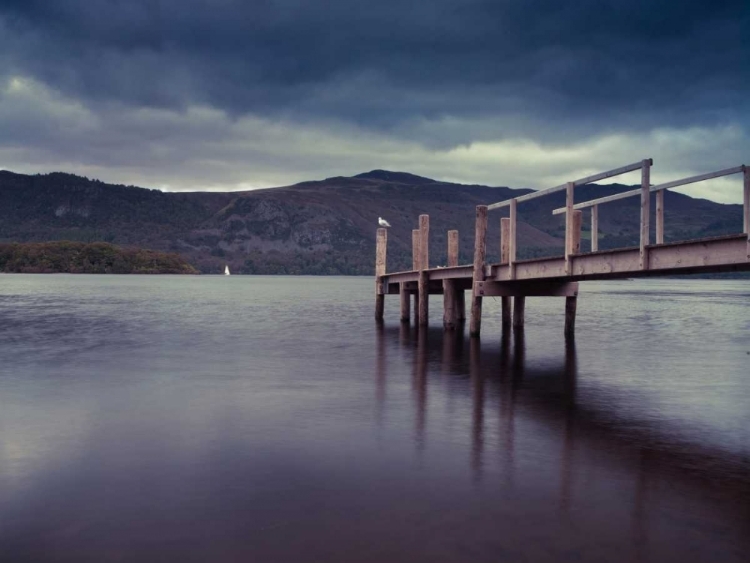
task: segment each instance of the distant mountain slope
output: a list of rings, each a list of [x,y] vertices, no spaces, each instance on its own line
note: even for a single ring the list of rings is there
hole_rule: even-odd
[[[378,215],[387,219],[394,226],[389,230],[388,269],[394,271],[411,267],[411,230],[417,226],[420,213],[431,215],[430,253],[432,266],[445,263],[446,231],[459,229],[461,262],[469,263],[472,259],[475,206],[499,201],[530,191],[446,183],[406,173],[376,170],[353,177],[337,177],[277,188],[233,193],[168,193],[129,186],[112,185],[63,173],[30,176],[0,171],[0,242],[61,240],[102,241],[180,253],[203,272],[220,272],[226,262],[235,273],[372,274],[374,266],[374,240]],[[740,205],[723,205],[670,192],[665,195],[667,240],[739,232],[743,212]],[[564,217],[551,215],[551,210],[564,204],[563,193],[519,205],[519,257],[559,254],[563,249]],[[600,248],[638,244],[639,198],[631,198],[600,207],[600,229],[604,236]],[[593,186],[578,187],[575,198],[582,200],[612,194],[632,187],[628,186]],[[500,210],[491,213],[487,254],[492,261],[498,258]],[[583,239],[589,239],[588,219],[585,215]]]

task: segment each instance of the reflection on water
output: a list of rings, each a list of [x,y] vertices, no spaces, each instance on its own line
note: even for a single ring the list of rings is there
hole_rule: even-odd
[[[747,378],[750,314],[747,285],[684,283],[671,294],[661,282],[585,285],[580,298],[577,341],[562,339],[562,300],[528,300],[526,331],[500,332],[498,307],[487,299],[481,341],[435,326],[421,330],[399,323],[372,324],[371,280],[366,279],[51,277],[5,277],[0,303],[0,511],[0,561],[294,561],[746,561],[750,548],[750,382]],[[657,295],[646,307],[649,288]]]
[[[617,431],[623,419],[612,416],[607,410],[578,403],[576,394],[578,370],[575,338],[560,341],[561,352],[557,366],[547,366],[542,370],[528,370],[525,362],[526,342],[523,328],[501,333],[498,346],[482,346],[478,339],[468,339],[462,332],[446,333],[432,329],[422,330],[402,324],[399,328],[378,326],[377,335],[378,365],[377,371],[379,412],[385,411],[386,354],[406,350],[412,355],[414,389],[417,399],[415,409],[415,451],[426,449],[429,394],[457,388],[444,381],[451,377],[470,380],[461,388],[471,409],[471,424],[466,435],[471,444],[468,463],[475,482],[482,481],[486,456],[499,456],[497,485],[513,491],[517,474],[525,464],[515,460],[517,423],[528,424],[525,418],[529,413],[554,436],[548,445],[559,450],[554,464],[559,484],[554,499],[548,497],[546,510],[568,519],[580,516],[581,507],[596,497],[603,520],[594,520],[594,529],[610,534],[627,534],[630,551],[606,553],[606,561],[717,560],[746,560],[750,547],[750,492],[749,457],[691,442],[664,444],[672,438],[649,420],[630,420],[626,432]],[[596,469],[610,469],[618,474],[617,488],[625,488],[625,496],[618,500],[608,497],[589,473],[592,456],[596,459]],[[627,530],[605,520],[623,506],[608,506],[608,502],[626,502]],[[572,560],[598,560],[582,546],[568,554]],[[487,421],[488,395],[496,416]],[[523,412],[515,412],[521,395]],[[494,432],[487,430],[487,424],[496,424]],[[737,533],[725,546],[720,543]],[[690,508],[688,514],[675,507]],[[665,535],[664,527],[675,528]],[[675,510],[665,518],[665,512]]]

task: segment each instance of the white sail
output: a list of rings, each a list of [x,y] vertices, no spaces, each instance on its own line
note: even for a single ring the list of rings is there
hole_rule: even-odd
[[[228,265],[225,265],[224,275],[230,275],[230,271]]]

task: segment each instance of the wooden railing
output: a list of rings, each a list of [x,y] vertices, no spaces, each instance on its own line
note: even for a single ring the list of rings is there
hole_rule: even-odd
[[[580,233],[581,215],[574,203],[574,192],[575,186],[583,185],[624,174],[632,171],[641,170],[641,189],[632,193],[640,193],[649,188],[650,167],[654,164],[652,159],[646,159],[614,169],[589,176],[550,188],[541,190],[486,206],[487,211],[506,207],[510,207],[509,218],[501,219],[501,264],[506,255],[509,268],[509,279],[514,279],[514,267],[517,257],[517,204],[566,190],[566,206],[557,212],[566,213],[565,248],[566,270],[569,274],[571,260],[571,256],[577,253],[580,242],[576,232]],[[642,203],[642,214],[641,221],[648,223],[649,213],[649,200],[647,196]],[[642,245],[642,253],[645,254],[645,248],[648,243],[648,225],[646,225],[644,240],[644,228],[641,229]]]
[[[743,205],[744,209],[743,232],[750,234],[750,167],[743,165],[685,178],[649,187],[646,197],[651,193],[656,192],[656,244],[664,244],[664,191],[670,188],[682,186],[707,180],[739,173],[744,173],[744,190]],[[591,207],[591,249],[593,253],[598,250],[598,205],[638,195],[644,193],[642,188],[591,200],[573,205],[573,210],[580,210]],[[553,215],[565,213],[570,210],[566,207],[554,209]],[[644,232],[644,226],[642,217],[641,230],[641,245],[643,248]],[[648,233],[644,233],[648,242]]]

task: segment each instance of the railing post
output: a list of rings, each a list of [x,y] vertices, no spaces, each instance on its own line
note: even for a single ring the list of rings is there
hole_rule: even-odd
[[[500,264],[507,264],[510,269],[510,222],[510,218],[501,218],[501,226],[500,230],[501,234],[500,244],[501,248],[500,255]],[[501,297],[502,317],[502,328],[505,332],[511,325],[511,297]]]
[[[448,330],[455,328],[457,316],[457,299],[456,284],[455,280],[447,279],[443,281],[444,305],[444,313],[443,320],[444,328]],[[450,230],[448,233],[447,267],[454,267],[458,265],[458,230]]]
[[[470,336],[475,337],[479,337],[481,326],[482,304],[482,297],[477,294],[477,283],[483,281],[485,277],[486,243],[487,220],[488,208],[484,205],[476,206],[475,240],[471,310],[470,331]]]
[[[508,279],[515,279],[515,266],[517,251],[517,201],[514,197],[510,204],[509,215],[509,242],[508,271]]]
[[[574,189],[575,185],[574,182],[568,182],[566,188],[566,202],[565,225],[565,273],[570,276],[571,270],[571,259],[573,240],[572,242],[573,224]]]
[[[383,228],[378,228],[376,238],[376,266],[375,270],[376,278],[376,297],[375,316],[376,320],[381,321],[384,315],[384,304],[386,288],[383,287],[382,277],[386,272],[387,229]]]
[[[750,261],[750,166],[743,165],[744,193],[743,203],[744,215],[744,233],[748,236],[747,247],[747,257]]]
[[[664,206],[665,190],[660,190],[656,192],[656,244],[664,244]]]
[[[598,252],[598,205],[591,206],[591,252]]]
[[[580,253],[581,239],[582,218],[583,212],[580,210],[574,210],[572,216],[571,246],[571,255],[576,255]]]
[[[417,271],[421,270],[420,263],[421,258],[420,243],[420,229],[412,230],[412,270]],[[418,289],[414,294],[414,314],[415,324],[418,323],[419,315],[419,304]]]
[[[743,166],[744,194],[743,208],[744,210],[744,232],[750,236],[750,166]]]
[[[641,208],[640,231],[640,270],[648,269],[648,246],[650,243],[650,171],[651,161],[647,159],[642,161],[641,194]]]

